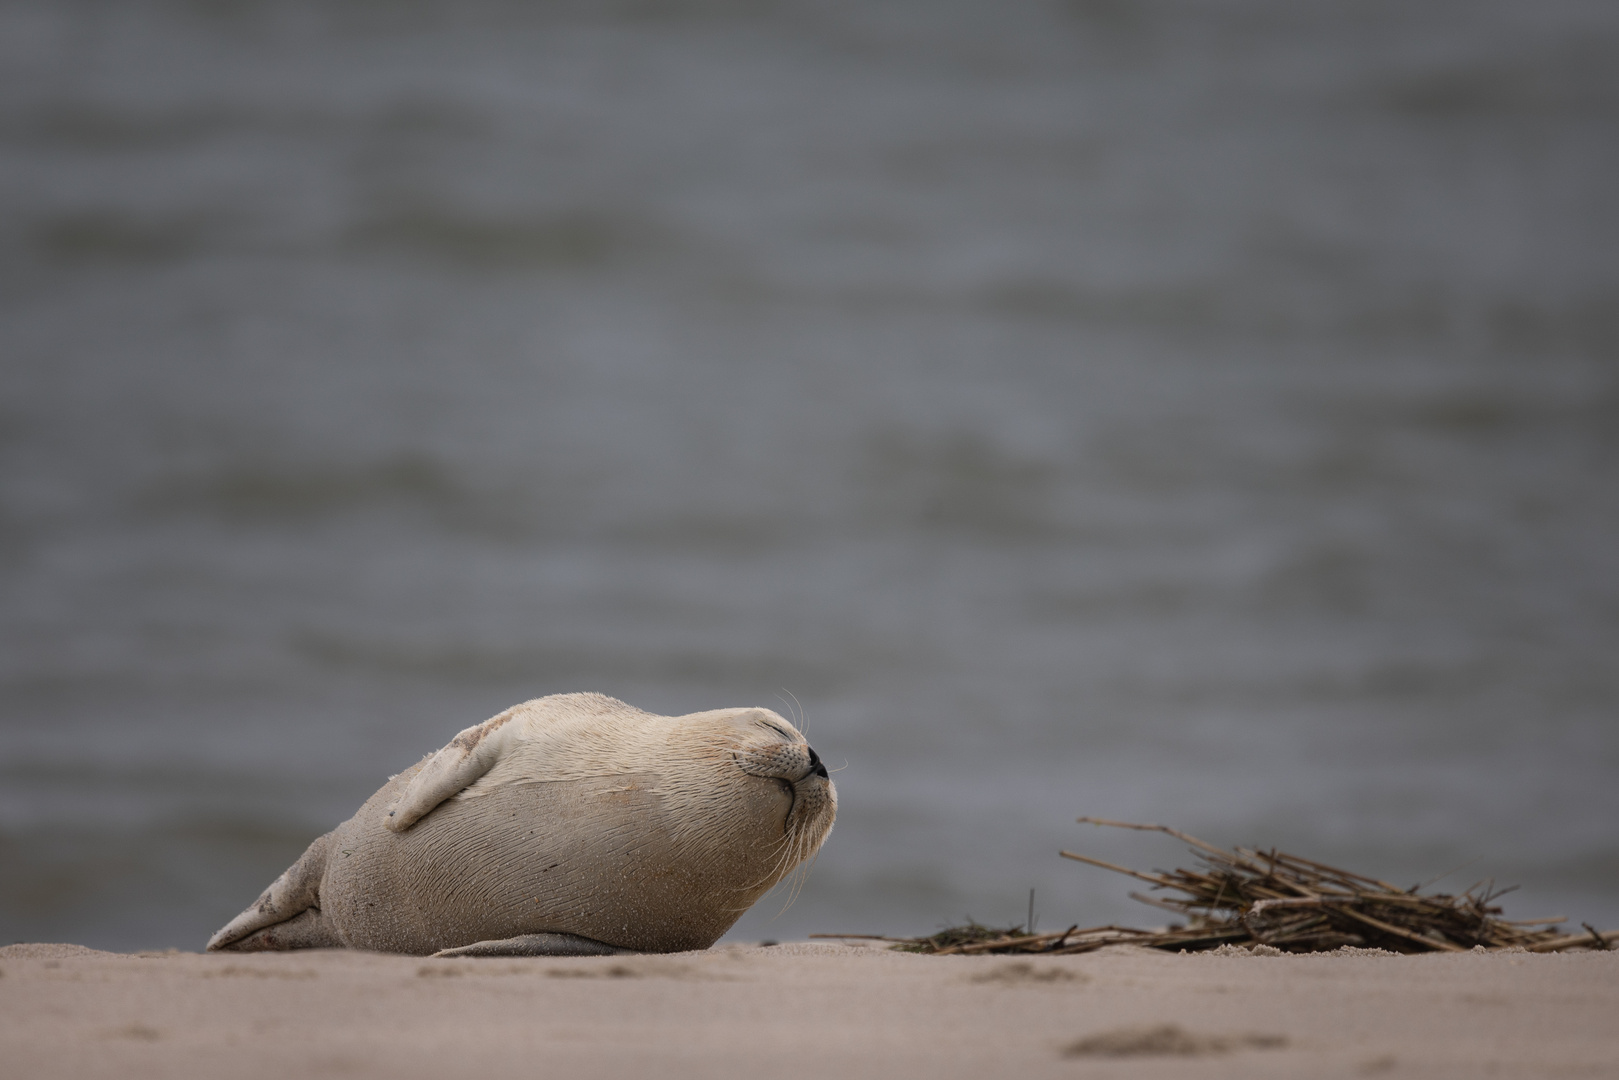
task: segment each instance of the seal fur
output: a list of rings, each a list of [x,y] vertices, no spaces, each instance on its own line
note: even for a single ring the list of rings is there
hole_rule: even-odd
[[[606,696],[587,692],[526,701],[456,735],[445,747],[387,782],[353,817],[321,837],[246,910],[211,938],[208,949],[247,951],[334,946],[419,955],[451,950],[463,955],[685,950],[707,948],[754,902],[821,846],[835,819],[836,793],[823,764],[794,726],[769,709],[725,709],[672,718],[649,714]]]

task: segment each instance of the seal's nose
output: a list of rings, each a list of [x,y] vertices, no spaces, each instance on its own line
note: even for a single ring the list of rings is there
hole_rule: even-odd
[[[829,778],[828,771],[813,747],[809,748],[809,755],[812,773],[825,779]]]

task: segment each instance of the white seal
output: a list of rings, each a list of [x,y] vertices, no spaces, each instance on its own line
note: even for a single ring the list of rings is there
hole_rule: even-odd
[[[447,746],[389,781],[347,821],[320,838],[247,909],[212,937],[207,949],[249,951],[338,946],[415,955],[574,955],[628,951],[663,952],[707,948],[755,901],[818,850],[834,823],[837,796],[823,763],[792,724],[768,708],[725,709],[672,718],[648,714],[609,697],[588,693],[553,696],[522,703],[456,735]]]

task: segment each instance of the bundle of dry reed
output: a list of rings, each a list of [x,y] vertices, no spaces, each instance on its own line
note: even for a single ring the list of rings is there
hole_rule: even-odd
[[[1044,934],[1030,934],[1028,926],[997,929],[971,923],[918,939],[855,935],[890,942],[898,949],[935,955],[989,953],[1074,954],[1118,943],[1192,952],[1227,945],[1268,947],[1288,952],[1324,951],[1349,946],[1403,953],[1516,949],[1545,953],[1577,948],[1610,948],[1619,938],[1619,931],[1598,932],[1587,924],[1581,934],[1563,934],[1554,929],[1565,917],[1505,921],[1494,901],[1512,889],[1494,890],[1490,883],[1479,883],[1460,895],[1422,894],[1418,885],[1409,889],[1277,851],[1262,852],[1240,847],[1227,851],[1171,828],[1082,817],[1080,823],[1165,833],[1190,845],[1200,867],[1148,874],[1063,850],[1061,856],[1131,876],[1182,895],[1147,896],[1132,892],[1131,897],[1182,916],[1186,922],[1165,929],[1145,930],[1109,925]]]

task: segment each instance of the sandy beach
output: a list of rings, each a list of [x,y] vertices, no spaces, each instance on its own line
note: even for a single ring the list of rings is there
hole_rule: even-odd
[[[1397,955],[1349,951],[1318,955],[1170,954],[1123,946],[1065,958],[919,957],[857,945],[798,943],[764,947],[725,946],[699,953],[593,959],[439,960],[336,951],[281,954],[105,953],[70,945],[13,945],[0,950],[0,1072],[7,1077],[535,1077],[755,1077],[805,1069],[840,1078],[915,1076],[1194,1076],[1619,1076],[1619,953]]]

